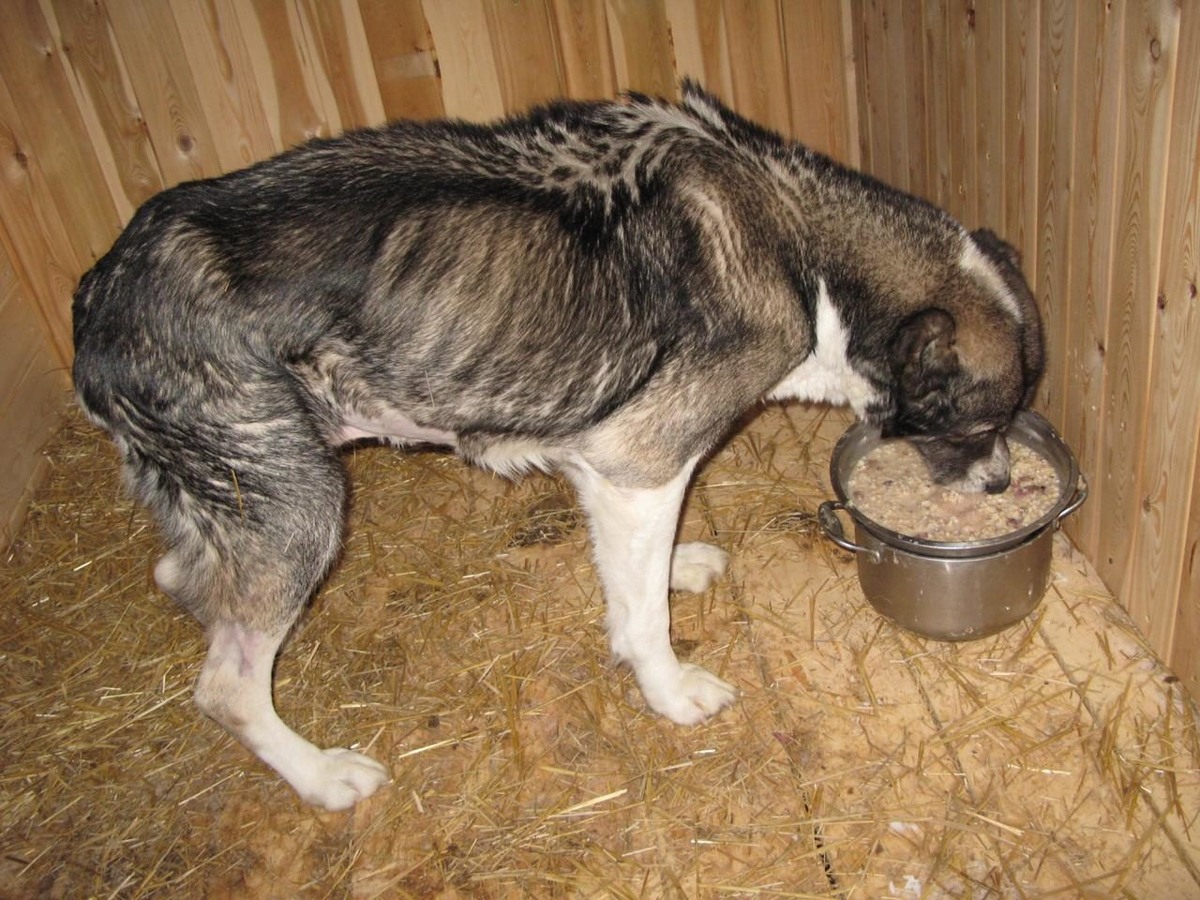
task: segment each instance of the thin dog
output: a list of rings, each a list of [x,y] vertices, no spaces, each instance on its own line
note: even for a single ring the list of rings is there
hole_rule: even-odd
[[[1030,395],[1044,365],[1039,314],[1013,251],[990,231],[969,232],[943,212],[744,120],[691,82],[677,104],[633,94],[613,102],[558,102],[488,126],[449,121],[403,122],[314,141],[236,173],[172,187],[144,203],[112,248],[82,279],[74,300],[75,384],[83,410],[114,437],[133,493],[157,516],[168,549],[154,570],[158,585],[193,613],[207,630],[208,652],[196,685],[196,703],[316,806],[346,809],[388,780],[384,766],[350,749],[319,749],[284,724],[273,707],[271,673],[276,654],[303,607],[338,558],[348,490],[338,448],[361,439],[449,445],[471,462],[511,476],[536,468],[566,473],[588,518],[613,655],[631,666],[649,707],[678,724],[699,723],[735,700],[730,684],[675,657],[669,639],[668,588],[702,590],[726,568],[726,553],[705,544],[674,545],[681,503],[697,463],[761,400],[794,399],[844,404],[888,433],[912,437],[938,479],[974,490],[1003,490],[1009,478],[1004,429]]]

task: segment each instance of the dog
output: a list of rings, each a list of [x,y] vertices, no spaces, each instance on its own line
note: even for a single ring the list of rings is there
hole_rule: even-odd
[[[1005,426],[1030,397],[1044,364],[1039,314],[1013,249],[989,231],[969,232],[946,213],[745,120],[688,81],[677,104],[633,93],[612,102],[556,102],[486,126],[455,121],[401,122],[316,140],[226,176],[180,184],[149,199],[79,285],[73,302],[74,380],[81,408],[116,441],[131,490],[159,522],[168,548],[154,570],[156,582],[206,627],[207,653],[195,687],[196,703],[311,803],[332,810],[348,808],[389,780],[383,765],[350,749],[320,749],[286,726],[273,708],[271,672],[278,651],[305,604],[337,561],[348,493],[338,448],[358,440],[447,445],[469,461],[511,477],[534,468],[566,474],[587,517],[613,656],[631,667],[649,708],[678,724],[700,723],[734,701],[735,689],[701,667],[678,661],[670,645],[668,589],[703,590],[726,569],[726,553],[707,544],[674,544],[681,504],[696,466],[754,405],[769,399],[845,404],[887,434],[912,438],[938,480],[972,490],[1002,491],[1009,480]]]

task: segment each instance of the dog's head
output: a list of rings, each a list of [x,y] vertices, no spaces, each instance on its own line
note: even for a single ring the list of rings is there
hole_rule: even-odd
[[[971,234],[945,296],[931,298],[931,305],[909,316],[898,328],[889,347],[894,390],[893,407],[883,429],[885,436],[907,436],[923,456],[935,481],[969,491],[1002,492],[1009,485],[1009,455],[1004,433],[1017,410],[1030,403],[1044,364],[1041,325],[1032,293],[1020,272],[1017,252],[990,231],[981,230]]]

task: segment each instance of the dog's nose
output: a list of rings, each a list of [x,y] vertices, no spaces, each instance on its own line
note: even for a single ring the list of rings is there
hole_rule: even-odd
[[[1010,481],[1010,474],[1007,472],[1000,476],[996,477],[985,483],[985,491],[989,494],[999,494],[1004,492],[1009,487]]]

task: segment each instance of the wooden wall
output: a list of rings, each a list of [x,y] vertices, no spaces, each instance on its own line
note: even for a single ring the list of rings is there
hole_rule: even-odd
[[[951,210],[970,225],[990,225],[1019,247],[1047,320],[1050,367],[1037,400],[1079,455],[1092,495],[1068,530],[1158,649],[1200,694],[1200,458],[1200,308],[1197,298],[1200,236],[1200,3],[1165,0],[1101,3],[1054,0],[912,2],[854,2],[851,23],[856,58],[862,166]]]
[[[0,458],[0,476],[23,490],[45,427],[46,398],[61,390],[70,353],[69,298],[75,279],[111,242],[138,203],[168,184],[232,169],[313,136],[402,116],[488,119],[556,96],[597,97],[632,88],[673,97],[680,75],[693,75],[755,119],[949,208],[971,226],[988,224],[1020,248],[1048,321],[1050,368],[1038,400],[1080,456],[1094,494],[1069,530],[1163,655],[1200,691],[1200,566],[1200,322],[1197,318],[1200,4],[1173,0],[1086,2],[1063,0],[364,0],[12,0],[0,35],[0,360],[18,351],[24,362],[0,362],[1,426],[27,436]],[[0,522],[12,514],[10,492],[0,494]]]
[[[45,408],[69,403],[64,372],[71,358],[70,295],[78,276],[106,250],[139,203],[168,185],[232,170],[309,138],[401,117],[491,119],[553,97],[607,97],[628,89],[675,97],[681,75],[693,74],[754,118],[846,160],[854,161],[853,68],[844,52],[848,23],[843,0],[820,0],[806,4],[699,0],[171,0],[15,0],[5,3],[0,40],[0,309],[0,393],[0,428],[20,438],[0,443],[0,526],[17,516],[51,420]]]

